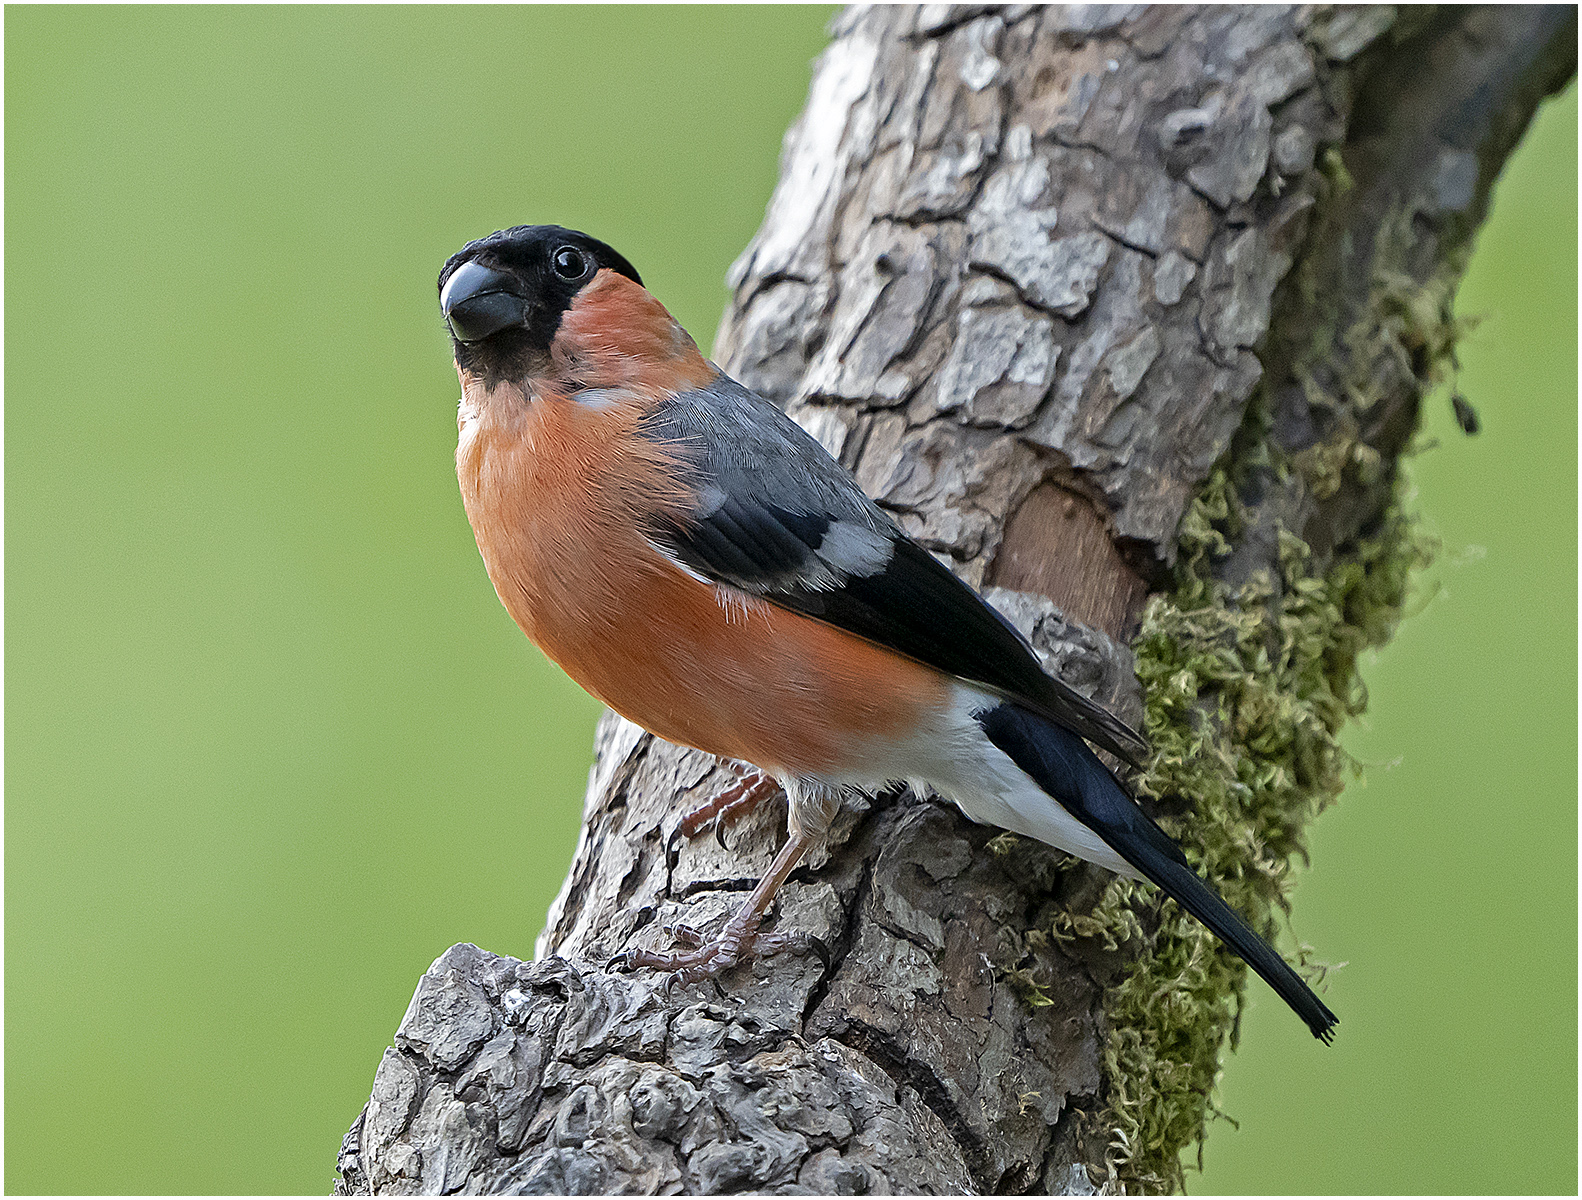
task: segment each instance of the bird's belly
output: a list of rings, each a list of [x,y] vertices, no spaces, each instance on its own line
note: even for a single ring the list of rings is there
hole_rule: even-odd
[[[944,699],[949,686],[939,673],[809,618],[700,582],[664,562],[653,569],[606,581],[594,621],[585,620],[585,613],[543,612],[534,617],[535,640],[572,678],[619,713],[665,739],[775,771],[807,776],[863,775],[863,762],[885,758],[884,747],[906,737]]]

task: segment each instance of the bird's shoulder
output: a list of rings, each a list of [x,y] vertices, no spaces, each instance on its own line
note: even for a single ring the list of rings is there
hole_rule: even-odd
[[[668,525],[653,532],[686,566],[759,596],[785,589],[829,590],[851,577],[881,570],[905,535],[813,437],[772,403],[721,373],[707,386],[674,395],[649,411],[636,431],[667,448],[692,486],[696,500],[687,511],[669,516]]]

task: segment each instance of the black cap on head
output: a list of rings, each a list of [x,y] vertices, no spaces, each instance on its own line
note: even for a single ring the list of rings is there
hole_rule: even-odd
[[[602,269],[611,269],[641,285],[641,278],[631,264],[608,244],[582,233],[553,225],[517,226],[469,243],[447,261],[438,278],[441,308],[449,327],[459,366],[490,379],[525,372],[544,358],[564,313],[580,290]]]

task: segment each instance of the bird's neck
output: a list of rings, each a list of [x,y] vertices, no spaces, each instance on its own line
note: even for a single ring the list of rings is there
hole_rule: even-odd
[[[678,392],[709,384],[716,370],[704,360],[691,336],[679,325],[661,303],[635,282],[607,269],[586,286],[564,315],[550,351],[550,380],[568,391],[586,388]]]

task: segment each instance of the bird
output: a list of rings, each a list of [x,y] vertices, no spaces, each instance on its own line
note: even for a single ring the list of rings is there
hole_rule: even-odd
[[[997,611],[895,523],[821,445],[774,404],[724,374],[645,286],[633,264],[604,241],[558,225],[520,225],[471,241],[445,262],[437,284],[460,386],[456,464],[462,500],[488,575],[502,604],[530,640],[600,702],[658,737],[744,765],[733,805],[783,788],[788,800],[788,838],[762,879],[714,938],[677,930],[683,950],[626,952],[623,966],[671,970],[685,983],[713,977],[749,956],[799,944],[795,934],[759,932],[776,890],[827,831],[847,794],[900,782],[939,794],[972,820],[1026,836],[1163,891],[1241,957],[1326,1044],[1339,1020],[1298,975],[1192,868],[1182,850],[1143,810],[1094,748],[1138,766],[1148,743],[1118,717],[1043,670],[1028,643]]]

